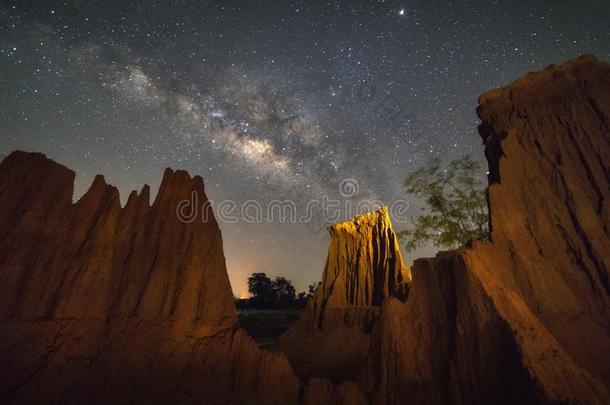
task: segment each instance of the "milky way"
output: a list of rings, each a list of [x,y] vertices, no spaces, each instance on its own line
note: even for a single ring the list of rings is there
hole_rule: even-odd
[[[0,153],[5,155],[16,149],[39,151],[77,171],[75,200],[86,190],[95,174],[100,173],[120,189],[123,202],[130,191],[149,183],[155,191],[165,167],[181,168],[204,177],[207,195],[214,201],[257,202],[263,206],[276,199],[292,199],[302,208],[306,201],[324,196],[341,201],[340,186],[346,178],[358,185],[349,199],[375,199],[386,203],[403,197],[410,203],[409,214],[417,213],[418,203],[401,194],[401,182],[406,173],[431,158],[453,159],[468,153],[483,160],[475,112],[478,94],[505,84],[527,72],[589,52],[605,60],[610,59],[610,2],[604,0],[583,2],[518,1],[404,2],[261,2],[150,1],[132,2],[94,1],[2,2],[0,8]],[[327,239],[323,221],[319,217],[315,225],[274,221],[221,221],[229,272],[236,295],[244,293],[246,275],[257,270],[290,278],[300,290],[319,277],[324,261]],[[416,255],[433,253],[433,249],[425,249]]]

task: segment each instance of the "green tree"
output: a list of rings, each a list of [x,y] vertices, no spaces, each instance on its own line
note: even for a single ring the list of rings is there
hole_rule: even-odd
[[[417,248],[431,243],[439,248],[452,249],[461,246],[473,239],[488,239],[488,217],[483,178],[480,163],[467,156],[454,160],[444,167],[438,159],[432,160],[420,168],[408,174],[404,183],[406,192],[424,200],[425,204],[421,209],[422,214],[411,218],[415,227],[400,232],[399,237],[404,240],[407,251],[412,251]]]

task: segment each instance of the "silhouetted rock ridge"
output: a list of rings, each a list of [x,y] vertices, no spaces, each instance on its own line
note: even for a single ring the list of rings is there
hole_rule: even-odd
[[[15,151],[0,163],[0,281],[0,365],[3,377],[0,381],[0,403],[56,402],[131,403],[161,403],[169,401],[224,403],[233,401],[292,402],[297,400],[299,384],[286,359],[278,355],[262,352],[244,332],[236,328],[237,317],[225,264],[220,231],[213,216],[188,222],[179,220],[176,211],[179,203],[197,193],[202,204],[207,201],[201,176],[190,177],[185,171],[166,170],[155,201],[150,205],[148,185],[139,193],[131,192],[125,207],[121,207],[117,189],[107,184],[102,176],[97,176],[90,188],[77,202],[72,203],[74,172],[39,154]]]

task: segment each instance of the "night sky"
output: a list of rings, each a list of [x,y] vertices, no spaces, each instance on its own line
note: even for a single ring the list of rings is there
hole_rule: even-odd
[[[419,205],[399,192],[404,175],[434,156],[449,160],[468,153],[482,161],[483,156],[475,112],[477,96],[486,90],[507,84],[525,73],[587,53],[610,60],[610,1],[369,1],[365,2],[225,1],[80,1],[0,1],[0,154],[5,155],[16,149],[42,152],[77,172],[75,200],[87,189],[96,173],[104,174],[108,182],[119,187],[123,204],[130,190],[150,184],[154,195],[165,167],[179,168],[203,176],[207,195],[216,202],[232,200],[239,206],[252,199],[263,206],[275,199],[294,199],[301,213],[306,201],[326,197],[342,202],[375,199],[388,203],[405,197],[410,204],[408,215],[417,214]],[[321,277],[328,239],[321,216],[307,223],[221,221],[228,270],[236,296],[245,294],[247,274],[257,271],[286,276],[301,290]],[[346,178],[358,188],[347,197],[338,188]],[[416,256],[433,254],[432,248],[404,256],[409,263]],[[401,229],[408,224],[398,222],[394,228]]]

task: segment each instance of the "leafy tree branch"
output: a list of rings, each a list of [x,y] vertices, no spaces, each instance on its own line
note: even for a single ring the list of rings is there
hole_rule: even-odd
[[[469,155],[455,160],[443,167],[439,159],[432,160],[420,168],[408,174],[404,183],[405,191],[423,200],[425,204],[421,209],[422,214],[412,217],[413,228],[404,230],[399,233],[399,237],[404,241],[407,251],[412,251],[419,247],[431,244],[440,248],[453,249],[463,245],[473,239],[488,239],[488,215],[484,187],[484,178],[481,174],[481,163],[472,160]]]

